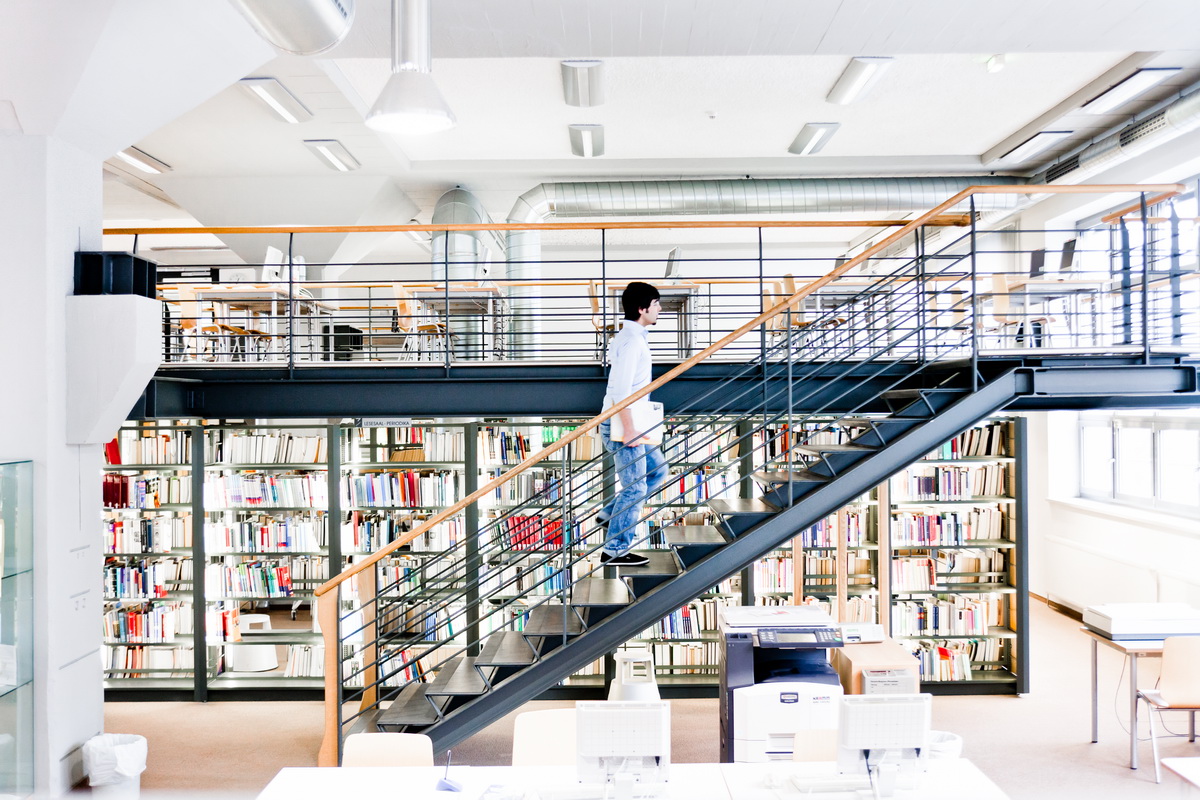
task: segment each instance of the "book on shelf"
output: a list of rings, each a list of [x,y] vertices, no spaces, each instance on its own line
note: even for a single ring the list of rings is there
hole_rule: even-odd
[[[231,522],[219,521],[204,522],[205,546],[207,554],[283,552],[314,552],[323,550],[326,545],[326,515],[320,513],[314,517],[289,515],[280,517],[260,516],[256,519]]]
[[[292,565],[280,562],[255,560],[238,563],[217,563],[208,566],[205,572],[207,596],[212,599],[239,598],[272,598],[293,596]],[[233,557],[225,556],[226,562]]]
[[[133,599],[142,600],[163,598],[167,596],[169,583],[175,584],[192,581],[192,560],[171,558],[158,560],[119,561],[110,559],[104,568],[103,575],[104,598],[109,599]]]
[[[982,596],[946,595],[941,597],[904,600],[896,601],[893,607],[893,634],[900,636],[924,636],[935,635],[950,636],[987,635],[992,626],[1002,625],[1003,604],[999,595]]]
[[[281,474],[254,472],[206,476],[204,484],[204,503],[207,508],[299,507],[325,510],[329,504],[325,476],[310,473],[296,474]]]
[[[327,447],[324,435],[304,435],[282,432],[265,434],[217,429],[205,432],[205,459],[207,463],[226,465],[247,464],[324,464],[327,460]]]
[[[103,616],[103,634],[105,642],[125,644],[166,643],[174,642],[177,634],[186,634],[190,629],[191,607],[177,601],[168,603],[120,605],[107,609]]]
[[[982,425],[974,427],[946,442],[937,449],[928,454],[926,458],[944,460],[983,457],[1004,457],[1008,455],[1007,439],[1009,422],[1002,420],[993,420]]]
[[[356,510],[346,513],[342,526],[342,552],[347,553],[357,553],[372,552],[399,539],[425,522],[432,515],[399,510]],[[464,521],[461,515],[439,522],[411,543],[411,549],[428,552],[440,552],[457,546],[464,534]]]
[[[342,501],[346,506],[369,507],[402,506],[406,507],[443,506],[455,504],[461,495],[461,472],[448,470],[399,470],[364,474],[355,474],[342,477]]]
[[[915,465],[892,479],[891,487],[894,502],[913,501],[966,500],[1002,495],[1007,485],[1008,465],[1004,462],[978,466],[934,465]]]
[[[947,511],[939,513],[910,511],[895,512],[892,519],[892,543],[897,546],[926,545],[943,545],[950,546],[967,545],[978,540],[1002,540],[1006,538],[1004,512],[997,507],[981,505],[962,511]]]
[[[106,515],[104,544],[105,552],[110,554],[153,553],[168,553],[175,550],[189,549],[192,545],[192,520],[189,512],[165,512],[147,516],[128,517],[126,510]]]
[[[150,647],[135,645],[118,645],[107,648],[105,656],[105,669],[106,677],[124,679],[186,677],[191,677],[194,664],[194,655],[191,647],[168,648],[164,647]]]
[[[167,430],[150,426],[133,428],[123,428],[104,448],[106,463],[111,466],[128,465],[186,465],[190,462],[191,440],[191,432],[184,430]]]
[[[153,509],[165,504],[186,504],[191,502],[191,477],[159,476],[141,476],[112,473],[106,473],[102,478],[102,501],[106,508],[124,508]]]

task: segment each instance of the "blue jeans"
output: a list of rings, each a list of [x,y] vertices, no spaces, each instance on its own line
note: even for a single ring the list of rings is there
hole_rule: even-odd
[[[621,489],[604,507],[598,516],[599,520],[608,519],[608,535],[603,551],[615,557],[627,553],[634,542],[638,522],[641,518],[645,499],[663,486],[669,475],[669,466],[658,445],[639,445],[632,447],[611,440],[609,423],[602,423],[599,428],[602,443],[606,450],[614,455]]]

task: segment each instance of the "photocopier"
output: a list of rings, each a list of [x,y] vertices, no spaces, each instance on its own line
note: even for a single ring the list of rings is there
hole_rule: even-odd
[[[828,648],[843,646],[842,632],[829,615],[814,606],[749,606],[724,608],[719,616],[722,645],[720,656],[720,756],[722,762],[760,762],[792,759],[795,734],[807,730],[836,730],[838,723],[838,702],[843,693],[837,673],[828,661]]]

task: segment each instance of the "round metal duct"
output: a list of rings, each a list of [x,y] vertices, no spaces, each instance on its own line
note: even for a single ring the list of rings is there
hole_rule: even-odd
[[[354,0],[231,0],[263,38],[278,49],[296,55],[314,55],[325,51],[340,43],[349,31],[354,17]]]

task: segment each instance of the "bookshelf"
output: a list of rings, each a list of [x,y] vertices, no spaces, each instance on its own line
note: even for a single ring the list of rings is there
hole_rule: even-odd
[[[887,625],[892,637],[909,644],[922,663],[922,690],[938,693],[1021,693],[1028,692],[1026,538],[1025,420],[1021,418],[993,418],[964,432],[890,480],[888,556],[891,584]]]
[[[7,797],[24,797],[32,795],[34,790],[34,586],[33,563],[33,486],[34,466],[32,461],[0,461],[0,746],[5,755],[4,767],[0,769],[0,795]]]

